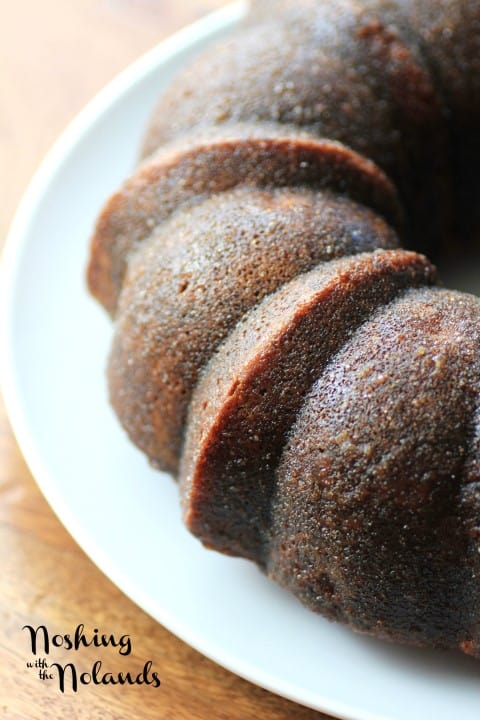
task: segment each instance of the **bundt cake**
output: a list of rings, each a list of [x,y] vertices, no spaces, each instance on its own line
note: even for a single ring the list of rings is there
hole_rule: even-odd
[[[253,0],[241,28],[186,67],[160,99],[145,137],[140,166],[103,207],[93,236],[88,271],[89,289],[114,318],[115,330],[108,371],[111,402],[128,434],[155,466],[178,477],[186,526],[208,547],[252,560],[313,610],[368,634],[407,643],[459,649],[480,658],[480,298],[441,287],[434,266],[419,251],[436,259],[469,252],[480,235],[480,2],[473,0]]]

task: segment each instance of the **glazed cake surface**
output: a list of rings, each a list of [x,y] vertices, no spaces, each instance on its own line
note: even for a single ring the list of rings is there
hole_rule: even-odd
[[[203,51],[162,96],[147,128],[139,166],[102,208],[92,240],[88,277],[91,292],[111,315],[116,327],[107,370],[111,402],[126,431],[154,465],[178,478],[185,525],[209,548],[250,559],[314,611],[378,637],[412,644],[456,648],[480,658],[480,299],[442,287],[431,261],[469,254],[480,240],[480,3],[473,0],[254,0],[244,21],[226,40]]]

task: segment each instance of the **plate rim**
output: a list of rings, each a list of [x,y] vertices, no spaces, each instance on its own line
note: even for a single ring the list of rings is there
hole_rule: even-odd
[[[71,510],[52,490],[49,476],[29,429],[24,407],[17,394],[12,347],[10,341],[12,325],[12,308],[22,255],[29,243],[32,219],[44,200],[45,192],[61,167],[65,158],[111,105],[150,73],[156,71],[194,43],[209,39],[215,32],[227,30],[237,24],[246,13],[247,0],[236,0],[181,28],[141,55],[107,82],[68,123],[47,151],[29,180],[17,206],[7,231],[0,255],[0,347],[4,348],[0,356],[0,389],[9,423],[19,449],[37,486],[58,520],[93,564],[125,595],[143,611],[170,631],[178,638],[220,666],[253,684],[295,703],[348,720],[354,718],[357,709],[339,703],[319,702],[319,697],[306,692],[302,698],[293,685],[279,687],[276,677],[231,657],[225,658],[218,655],[216,648],[205,646],[204,638],[198,638],[167,612],[159,613],[150,597],[131,585],[116,565],[113,569],[110,561],[99,546],[84,534]],[[384,720],[379,715],[363,714],[361,720]]]
[[[25,247],[28,243],[29,227],[36,210],[41,204],[45,190],[61,167],[65,157],[88,132],[102,114],[109,109],[112,103],[126,93],[148,74],[156,71],[163,65],[196,42],[208,39],[214,33],[234,26],[246,14],[247,0],[236,0],[185,26],[167,37],[133,61],[106,83],[67,124],[47,151],[30,178],[11,219],[0,253],[0,346],[4,350],[0,354],[0,389],[9,422],[17,443],[33,476],[43,493],[43,489],[32,467],[41,467],[25,427],[25,419],[21,405],[14,391],[14,365],[10,346],[11,312],[12,296],[15,289],[19,263]]]

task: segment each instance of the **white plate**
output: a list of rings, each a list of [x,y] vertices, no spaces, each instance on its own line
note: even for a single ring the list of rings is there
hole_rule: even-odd
[[[104,367],[111,334],[110,324],[102,310],[87,296],[84,280],[87,245],[96,213],[106,196],[129,173],[134,161],[145,120],[160,89],[183,62],[205,44],[238,22],[243,7],[236,3],[176,35],[132,66],[95,99],[62,136],[33,180],[19,210],[5,250],[2,281],[2,323],[3,389],[14,430],[30,467],[48,501],[73,536],[95,562],[130,598],[178,636],[228,669],[268,689],[316,709],[354,720],[478,719],[480,715],[480,663],[456,653],[414,650],[360,637],[305,610],[294,598],[266,579],[252,564],[207,552],[181,525],[177,488],[171,480],[153,471],[139,452],[127,441],[105,399]]]

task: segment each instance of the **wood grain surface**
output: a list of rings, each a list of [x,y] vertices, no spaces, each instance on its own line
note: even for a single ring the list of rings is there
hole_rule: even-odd
[[[49,508],[31,476],[12,435],[3,407],[0,408],[0,718],[11,720],[38,720],[46,718],[89,720],[144,719],[157,718],[231,720],[259,717],[265,720],[318,720],[325,716],[292,703],[245,682],[206,659],[173,636],[134,605],[85,556]],[[0,234],[3,241],[16,206],[32,173],[55,138],[86,102],[120,70],[168,34],[223,4],[221,0],[17,0],[12,3],[0,0],[0,189],[1,193]],[[132,637],[133,648],[127,664],[116,648],[101,649],[105,668],[114,673],[125,669],[140,672],[146,660],[152,660],[162,684],[158,689],[148,685],[116,686],[81,685],[77,693],[68,690],[62,695],[57,684],[39,679],[40,668],[28,668],[25,663],[31,659],[28,631],[22,631],[23,625],[45,625],[52,634],[70,632],[80,623],[114,634],[118,640],[125,633]],[[74,655],[78,671],[89,671],[100,651],[91,646]],[[72,662],[68,650],[59,647],[54,654],[58,662]]]

